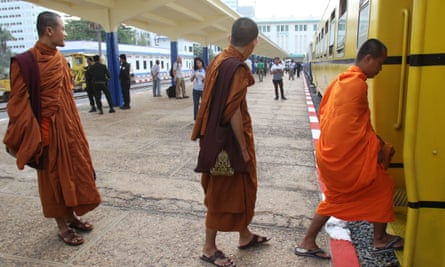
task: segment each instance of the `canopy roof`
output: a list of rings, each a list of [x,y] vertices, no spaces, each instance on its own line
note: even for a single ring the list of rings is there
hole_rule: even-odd
[[[206,45],[216,45],[223,48],[227,46],[232,23],[241,16],[220,0],[31,0],[32,3],[75,16],[100,24],[108,32],[116,31],[121,23],[166,36],[172,40],[184,39]],[[287,53],[260,32],[258,44],[253,54],[270,57],[286,57]]]

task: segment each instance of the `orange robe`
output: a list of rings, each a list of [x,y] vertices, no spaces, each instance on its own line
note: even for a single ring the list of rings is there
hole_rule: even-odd
[[[69,67],[63,55],[55,48],[51,48],[38,41],[31,50],[38,64],[40,73],[41,115],[42,121],[40,126],[33,115],[29,99],[28,90],[19,69],[17,62],[13,62],[11,69],[11,93],[7,108],[11,125],[5,137],[4,142],[17,150],[17,168],[22,169],[28,160],[40,156],[43,163],[43,169],[38,170],[38,178],[39,190],[43,211],[45,217],[63,217],[75,211],[78,216],[82,215],[98,206],[102,202],[94,180],[94,172],[88,144],[80,119],[72,91],[72,79]]]
[[[254,215],[257,187],[256,163],[254,143],[252,125],[246,102],[247,87],[254,84],[254,79],[248,66],[244,64],[236,70],[231,84],[230,91],[223,114],[223,118],[224,122],[228,122],[234,114],[238,107],[240,107],[242,116],[243,126],[243,134],[246,142],[246,146],[251,160],[247,165],[248,173],[231,176],[213,176],[206,174],[202,174],[201,181],[204,190],[205,196],[204,202],[207,207],[206,226],[212,229],[220,231],[239,231],[245,229],[250,223]],[[206,72],[206,77],[204,86],[203,97],[192,134],[192,140],[195,140],[204,135],[209,115],[209,109],[214,86],[218,75],[219,66],[225,58],[234,57],[238,58],[243,62],[248,56],[240,53],[234,47],[229,46],[212,61]]]
[[[393,196],[394,190],[394,182],[384,169],[382,164],[378,164],[378,153],[381,147],[380,141],[372,127],[370,117],[370,111],[367,98],[367,92],[366,75],[356,66],[352,66],[331,83],[323,96],[319,111],[321,135],[316,148],[316,158],[322,182],[326,185],[325,198],[318,206],[317,213],[322,215],[333,216],[349,221],[366,220],[372,222],[388,222],[394,220]]]

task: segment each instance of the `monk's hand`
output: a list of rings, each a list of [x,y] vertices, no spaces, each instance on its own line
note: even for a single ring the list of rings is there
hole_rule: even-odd
[[[380,149],[378,153],[378,163],[381,164],[384,162],[385,157],[385,153],[384,149],[385,143],[383,139],[378,135],[377,134],[377,139],[378,137],[380,145]]]
[[[378,163],[381,164],[384,162],[385,156],[384,150],[382,146],[378,153]]]
[[[245,162],[246,162],[250,161],[250,157],[248,152],[246,148],[242,148],[242,155]]]

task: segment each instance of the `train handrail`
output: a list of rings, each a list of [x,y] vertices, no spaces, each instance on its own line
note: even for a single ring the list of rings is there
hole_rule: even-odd
[[[397,118],[395,123],[394,126],[395,129],[400,129],[402,126],[403,107],[405,91],[404,89],[405,87],[406,73],[407,67],[406,63],[407,59],[408,34],[408,32],[409,14],[407,9],[402,10],[404,22],[403,29],[403,37],[402,50],[401,69],[399,91],[399,95],[397,113]]]

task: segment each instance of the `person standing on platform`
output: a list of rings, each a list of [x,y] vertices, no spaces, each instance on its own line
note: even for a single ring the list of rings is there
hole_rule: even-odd
[[[183,69],[182,61],[182,57],[178,56],[176,61],[173,66],[173,74],[176,86],[176,99],[189,98],[186,94],[186,90],[184,77],[182,67]]]
[[[241,148],[241,152],[247,168],[247,173],[234,174],[230,176],[221,176],[202,173],[201,182],[205,195],[204,202],[207,207],[205,226],[205,241],[200,259],[218,266],[232,267],[237,265],[219,249],[216,244],[217,231],[235,231],[239,233],[239,249],[246,249],[260,245],[271,239],[254,233],[248,229],[254,215],[257,189],[256,162],[252,122],[248,110],[246,98],[247,88],[256,82],[249,68],[244,62],[253,51],[258,42],[258,28],[255,22],[248,18],[239,18],[233,23],[229,46],[214,58],[207,70],[202,100],[192,134],[192,141],[204,137],[211,114],[211,105],[223,105],[221,124],[230,124],[237,142]],[[226,77],[218,78],[220,71],[228,76],[225,62],[231,63],[236,60],[238,64],[232,77]],[[229,90],[227,100],[212,99],[220,91],[216,88]],[[232,80],[227,88],[221,88],[221,83],[216,80]]]
[[[151,71],[152,80],[153,92],[153,97],[161,97],[161,88],[160,69],[160,61],[158,60],[156,60],[154,65],[152,66]]]
[[[279,57],[275,57],[274,59],[274,63],[272,65],[270,69],[271,74],[274,75],[272,79],[275,91],[275,98],[273,99],[277,100],[279,99],[278,88],[279,87],[280,88],[281,98],[283,100],[287,100],[287,99],[284,95],[283,82],[284,66]]]
[[[295,76],[295,74],[297,67],[297,63],[292,59],[290,63],[289,64],[289,80],[294,80]]]
[[[319,203],[318,207],[304,238],[295,249],[296,255],[330,259],[329,255],[317,246],[316,238],[322,227],[331,216],[348,221],[359,221],[363,220],[371,222],[374,227],[374,235],[373,239],[374,253],[382,253],[403,248],[404,242],[401,237],[388,234],[386,230],[387,223],[394,220],[393,196],[394,192],[394,181],[386,171],[394,150],[377,135],[372,127],[368,99],[368,87],[366,80],[374,77],[380,72],[387,55],[387,47],[377,39],[369,39],[360,48],[354,65],[350,67],[329,85],[322,99],[319,110],[320,126],[320,136],[316,148],[316,159],[320,174],[320,178],[325,185],[325,199]]]
[[[302,66],[300,62],[297,62],[296,65],[296,70],[297,78],[300,78],[300,73],[302,69]]]
[[[87,93],[90,104],[90,108],[89,112],[96,112],[95,102],[94,85],[92,81],[92,78],[89,70],[91,65],[93,64],[93,60],[91,57],[87,57],[87,65],[88,65],[85,70],[85,74],[86,88]]]
[[[58,14],[51,12],[43,12],[38,15],[37,22],[37,30],[39,38],[34,47],[30,49],[31,55],[26,58],[27,53],[17,55],[11,62],[11,93],[7,108],[10,122],[3,141],[10,151],[14,151],[16,155],[16,162],[18,169],[22,170],[25,164],[31,160],[38,161],[37,173],[39,193],[44,216],[48,218],[54,218],[58,227],[58,235],[66,244],[75,246],[83,243],[84,239],[75,230],[86,232],[93,230],[93,224],[78,218],[95,208],[101,203],[101,198],[95,183],[95,176],[88,143],[81,122],[72,91],[73,86],[71,72],[64,56],[58,51],[57,47],[64,46],[66,34],[62,19]],[[35,59],[36,65],[23,63],[22,58]],[[28,71],[39,73],[36,79],[29,79]],[[31,80],[37,80],[39,96],[34,94],[36,88]],[[32,85],[28,89],[28,82]]]
[[[94,86],[95,96],[97,108],[99,114],[103,114],[103,111],[101,99],[102,95],[101,92],[103,91],[108,103],[109,107],[109,113],[114,113],[115,111],[112,105],[112,101],[110,92],[108,88],[108,81],[111,77],[111,76],[107,68],[104,64],[100,62],[100,56],[96,54],[93,58],[95,63],[90,67],[90,69]]]
[[[119,78],[122,91],[123,99],[123,106],[121,106],[121,109],[130,109],[130,88],[131,84],[130,73],[130,65],[127,61],[126,54],[122,54],[119,56],[121,65],[120,66]]]
[[[265,66],[263,60],[264,59],[260,59],[257,64],[256,67],[257,74],[259,79],[259,82],[262,82],[263,81],[263,77],[265,72]]]
[[[206,72],[204,64],[204,61],[200,58],[195,58],[194,63],[194,72],[192,76],[191,75],[191,80],[193,83],[193,92],[194,114],[194,120],[196,120],[197,115],[200,103],[200,98],[201,100],[204,86],[204,81]]]

